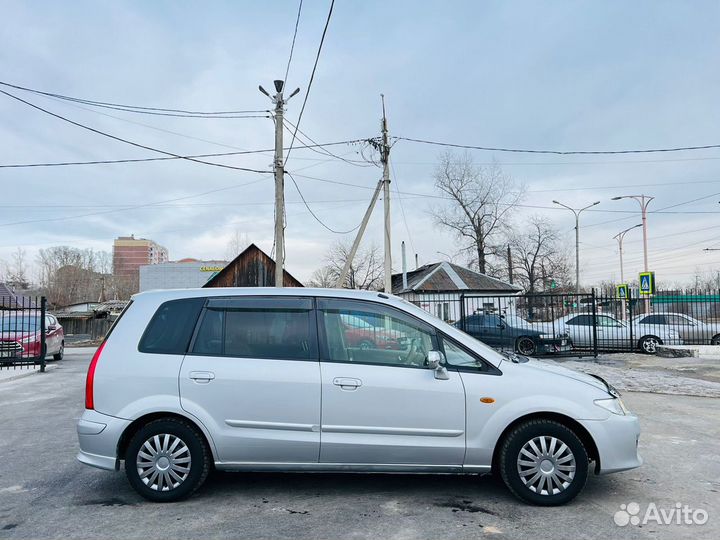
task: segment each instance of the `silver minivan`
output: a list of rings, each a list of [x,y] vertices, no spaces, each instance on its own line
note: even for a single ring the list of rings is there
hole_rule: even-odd
[[[159,291],[136,294],[93,357],[87,373],[85,410],[77,425],[80,462],[107,470],[119,470],[123,461],[129,483],[146,499],[171,502],[189,496],[203,483],[210,469],[254,471],[466,473],[498,473],[515,496],[534,505],[559,505],[571,500],[582,490],[591,468],[597,475],[635,468],[643,463],[637,451],[639,430],[638,418],[627,411],[617,391],[599,377],[578,373],[513,354],[503,355],[405,300],[376,292],[322,289],[237,288]]]

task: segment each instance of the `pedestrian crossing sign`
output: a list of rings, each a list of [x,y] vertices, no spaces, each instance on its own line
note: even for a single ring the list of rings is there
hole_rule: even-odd
[[[655,281],[654,272],[643,272],[639,274],[639,294],[647,296],[655,293]]]
[[[619,284],[617,285],[616,286],[616,297],[619,299],[624,300],[628,298],[629,294],[629,288],[628,284]]]

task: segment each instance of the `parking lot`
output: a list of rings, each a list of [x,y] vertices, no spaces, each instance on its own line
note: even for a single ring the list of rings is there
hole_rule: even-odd
[[[585,491],[568,506],[555,508],[530,507],[515,500],[501,484],[490,477],[464,476],[306,474],[215,474],[189,501],[164,505],[145,502],[128,485],[123,474],[94,470],[76,462],[75,419],[83,408],[84,379],[92,349],[68,349],[65,359],[44,373],[0,382],[0,538],[476,538],[486,536],[517,538],[715,538],[720,532],[720,464],[717,441],[720,434],[720,398],[629,391],[624,397],[628,406],[640,416],[643,430],[640,444],[645,466],[629,472],[589,479]],[[656,524],[617,526],[613,518],[623,504],[638,503],[643,511],[652,502],[660,509],[672,510],[677,503],[706,510],[710,518],[705,525]]]

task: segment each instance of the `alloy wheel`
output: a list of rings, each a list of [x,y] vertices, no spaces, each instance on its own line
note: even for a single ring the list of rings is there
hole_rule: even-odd
[[[551,436],[537,436],[525,443],[518,454],[517,463],[517,470],[521,480],[529,490],[540,495],[556,495],[564,491],[572,484],[577,467],[575,457],[570,448],[558,438]]]

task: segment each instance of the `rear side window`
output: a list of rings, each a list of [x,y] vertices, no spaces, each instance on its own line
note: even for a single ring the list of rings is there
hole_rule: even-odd
[[[192,352],[196,354],[262,359],[318,360],[316,331],[312,301],[308,299],[278,298],[240,298],[238,299],[211,299],[204,313],[193,344]]]
[[[140,352],[163,354],[185,354],[189,344],[200,312],[205,302],[206,298],[191,298],[169,301],[162,304],[155,313],[147,327],[140,341],[138,348]]]

